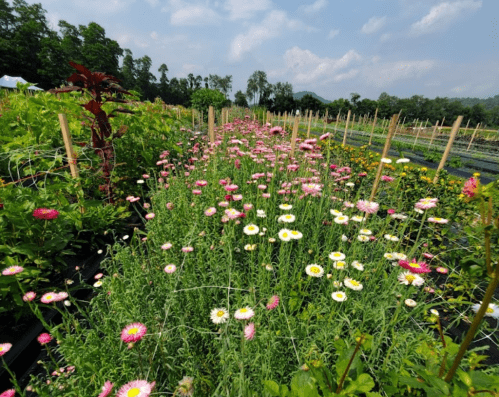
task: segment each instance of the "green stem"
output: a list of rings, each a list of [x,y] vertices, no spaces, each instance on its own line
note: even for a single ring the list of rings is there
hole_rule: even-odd
[[[345,370],[338,384],[337,391],[336,389],[336,394],[340,393],[342,389],[344,381],[347,375],[355,357],[355,356],[359,349],[364,339],[364,335],[361,335],[353,353]]]
[[[11,377],[12,384],[13,384],[16,391],[18,393],[25,397],[25,393],[22,390],[18,383],[15,375],[10,369],[6,363],[4,357],[2,357],[2,360],[3,366],[9,374]]]

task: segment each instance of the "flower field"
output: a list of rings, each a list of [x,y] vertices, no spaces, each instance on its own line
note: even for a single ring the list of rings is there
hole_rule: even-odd
[[[63,323],[57,326],[48,325],[38,341],[48,350],[44,376],[33,377],[27,390],[21,390],[15,381],[0,397],[17,395],[127,397],[166,396],[417,396],[484,396],[499,392],[499,360],[484,368],[487,351],[467,352],[462,360],[457,359],[460,341],[446,335],[447,330],[464,319],[486,315],[481,327],[498,344],[499,300],[484,289],[498,277],[497,219],[497,183],[484,190],[476,178],[464,183],[442,171],[435,184],[424,169],[413,166],[408,159],[382,158],[365,150],[334,145],[327,134],[318,139],[299,139],[293,154],[289,130],[259,123],[242,116],[218,128],[213,145],[205,135],[194,135],[179,143],[186,151],[173,161],[169,151],[154,150],[157,166],[144,173],[139,185],[126,199],[142,213],[145,227],[136,229],[133,235],[107,248],[107,255],[94,285],[95,292],[89,302],[78,301],[65,291],[54,291],[38,296],[19,285],[25,301],[36,312],[40,301],[63,312]],[[57,210],[42,208],[35,217],[56,223]],[[4,268],[2,277],[20,277],[24,271],[22,265]],[[377,170],[383,170],[376,193],[370,200]],[[9,354],[10,344],[0,344],[0,355]],[[455,376],[446,377],[456,361],[460,364]],[[480,301],[487,299],[491,302],[481,310]],[[466,246],[458,242],[465,236],[470,243]],[[486,205],[474,205],[479,197]]]

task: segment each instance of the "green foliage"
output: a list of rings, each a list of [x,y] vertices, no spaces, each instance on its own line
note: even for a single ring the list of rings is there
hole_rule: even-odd
[[[201,89],[192,94],[192,106],[199,111],[203,112],[205,119],[207,119],[209,106],[213,106],[215,110],[220,110],[224,107],[226,103],[226,99],[224,95],[220,91],[212,89]]]

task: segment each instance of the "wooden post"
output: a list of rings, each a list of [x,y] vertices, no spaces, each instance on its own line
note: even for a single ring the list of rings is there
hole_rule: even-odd
[[[328,109],[326,109],[325,118],[325,119],[327,123],[328,115]]]
[[[372,138],[376,123],[377,119],[377,116],[378,108],[376,108],[374,119],[372,127],[372,130],[370,136],[369,143],[368,145],[370,146],[372,142]]]
[[[195,119],[194,114],[194,110],[192,107],[191,111],[192,115],[192,127],[194,130],[195,126]]]
[[[428,149],[430,148],[434,139],[436,132],[437,129],[439,124],[439,121],[437,121],[432,134],[429,146],[428,145]]]
[[[478,123],[475,129],[473,134],[472,135],[471,139],[467,148],[467,150],[468,152],[470,148],[474,139],[476,133],[480,125],[480,123]]]
[[[470,120],[469,118],[466,126],[465,129],[465,135],[466,133],[466,132],[469,126]]]
[[[350,136],[352,136],[353,130],[355,127],[355,114],[353,114],[352,122],[351,125]]]
[[[444,116],[441,124],[441,127],[445,127],[444,126],[445,117]]]
[[[290,157],[293,157],[294,155],[295,148],[296,144],[297,132],[298,134],[299,117],[297,116],[295,116],[293,129],[292,133],[291,144],[291,152]]]
[[[395,130],[399,116],[400,115],[394,114],[392,117],[389,127],[388,134],[386,139],[384,148],[382,153],[380,162],[375,179],[371,193],[369,201],[373,201],[375,195],[378,187],[384,163],[381,160],[386,157],[389,150],[392,138],[395,132]]]
[[[340,114],[339,112],[336,118],[336,121],[333,133],[333,137],[334,137],[337,131],[336,129],[337,129],[340,118]]]
[[[283,128],[285,131],[287,120],[287,111],[285,111],[284,116],[284,123]]]
[[[419,129],[418,129],[416,137],[414,142],[413,145],[412,150],[413,148],[413,151],[415,146],[421,131],[423,122],[421,120],[420,127]]]
[[[78,169],[76,163],[76,157],[73,151],[71,135],[68,124],[67,119],[65,114],[58,114],[64,142],[67,154],[68,162],[70,167],[70,171],[73,178],[77,178],[79,176]]]
[[[387,120],[383,119],[383,128],[382,135],[384,135],[384,132],[386,128],[386,121]]]
[[[278,115],[278,125],[280,125],[281,117],[281,113],[279,110]]]
[[[459,130],[460,125],[463,119],[463,116],[458,116],[457,120],[454,122],[449,139],[448,143],[441,160],[436,172],[433,182],[434,184],[438,181],[438,177],[439,173],[444,166],[452,146],[454,140],[456,135]]]
[[[313,113],[311,109],[309,112],[308,128],[307,133],[307,139],[311,138],[310,137],[310,133],[312,117],[312,113]]]
[[[349,109],[347,117],[345,129],[342,145],[344,146],[346,143],[348,127],[350,117],[351,113],[351,110]]]
[[[400,118],[399,121],[397,124],[397,125],[394,135],[395,136],[400,129],[399,130],[400,124]],[[404,117],[402,124],[402,126],[405,122],[405,118],[407,117]],[[400,114],[402,110],[401,110],[399,114],[399,118],[400,116]]]
[[[210,141],[210,143],[214,143],[215,139],[214,128],[214,111],[213,106],[209,106],[208,121],[208,126]]]

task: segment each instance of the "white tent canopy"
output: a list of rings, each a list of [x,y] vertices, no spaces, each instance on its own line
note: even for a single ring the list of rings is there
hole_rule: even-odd
[[[13,77],[5,75],[0,79],[0,87],[12,88],[16,88],[16,82],[20,82],[24,84],[28,82],[27,81],[20,77]],[[31,86],[27,89],[34,90],[44,90],[35,86]]]

